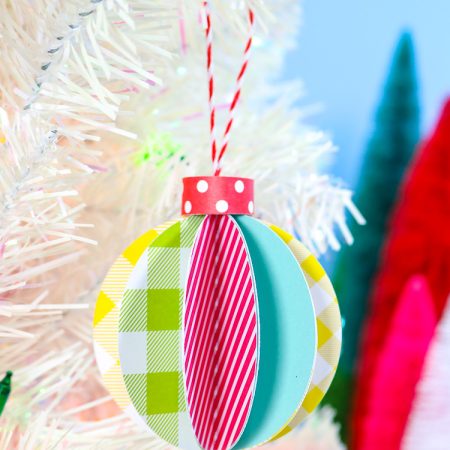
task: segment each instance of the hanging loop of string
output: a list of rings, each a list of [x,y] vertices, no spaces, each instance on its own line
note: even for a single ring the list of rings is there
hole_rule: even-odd
[[[209,101],[210,123],[211,156],[213,164],[214,176],[220,176],[222,165],[222,159],[227,149],[228,145],[230,132],[233,126],[235,109],[241,94],[243,79],[248,66],[250,50],[253,42],[254,26],[254,11],[249,7],[248,15],[250,27],[248,39],[244,51],[242,65],[237,77],[235,91],[228,110],[228,118],[225,130],[223,136],[220,149],[218,147],[216,136],[216,107],[214,97],[215,86],[212,59],[212,34],[211,17],[209,5],[209,1],[205,0],[203,4],[206,26],[205,30],[207,47],[207,66]]]

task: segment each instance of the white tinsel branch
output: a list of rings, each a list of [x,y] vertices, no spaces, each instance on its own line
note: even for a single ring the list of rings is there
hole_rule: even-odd
[[[170,53],[158,47],[166,39],[171,27],[167,19],[173,12],[173,4],[165,1],[166,7],[163,12],[156,1],[147,6],[142,2],[135,2],[133,11],[127,2],[111,0],[107,1],[66,1],[50,9],[57,18],[48,28],[39,22],[41,29],[32,20],[29,29],[21,21],[16,23],[6,14],[1,17],[1,26],[4,31],[2,53],[14,52],[16,56],[26,57],[33,49],[30,45],[36,34],[44,33],[46,37],[39,36],[38,55],[44,45],[48,49],[47,54],[35,76],[27,75],[34,83],[26,90],[16,87],[12,90],[24,99],[23,108],[14,113],[9,112],[17,103],[9,103],[11,91],[5,97],[7,109],[0,110],[4,152],[0,158],[0,213],[1,221],[0,242],[2,253],[0,268],[5,275],[1,280],[0,293],[26,286],[27,282],[62,264],[74,262],[79,255],[77,242],[96,244],[93,240],[81,235],[79,231],[91,225],[78,223],[76,219],[84,205],[78,198],[78,187],[90,176],[104,170],[101,160],[101,148],[93,148],[92,143],[101,140],[97,132],[112,133],[134,138],[134,134],[116,125],[123,104],[133,92],[133,85],[146,90],[161,81],[155,74]],[[12,15],[30,16],[30,6],[24,5],[12,7]],[[10,44],[18,39],[17,48]],[[145,20],[150,14],[155,20]],[[44,8],[45,1],[37,5]]]
[[[339,436],[339,429],[338,424],[334,423],[335,413],[329,406],[322,408],[318,408],[307,420],[305,424],[284,437],[267,446],[267,450],[345,450],[345,446],[342,443]]]

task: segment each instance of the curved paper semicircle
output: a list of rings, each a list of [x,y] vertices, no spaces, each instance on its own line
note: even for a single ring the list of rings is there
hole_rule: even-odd
[[[194,430],[201,447],[206,450],[226,450],[232,448],[241,436],[249,417],[256,384],[258,349],[258,336],[256,294],[250,259],[242,234],[233,218],[228,215],[212,215],[206,217],[198,234],[192,253],[186,291],[184,319],[184,365],[188,406]]]
[[[257,290],[260,331],[260,354],[257,385],[251,413],[242,437],[234,448],[241,449],[253,447],[266,442],[288,423],[306,395],[310,383],[315,361],[317,333],[315,315],[307,283],[297,261],[285,243],[268,227],[259,221],[246,216],[236,216],[235,219],[243,234],[251,256]]]
[[[275,440],[288,433],[300,424],[312,413],[322,400],[330,386],[334,377],[339,361],[342,337],[342,322],[337,298],[331,282],[322,266],[312,253],[296,238],[285,231],[273,225],[267,224],[287,245],[298,262],[306,278],[312,297],[316,317],[317,329],[317,352],[312,379],[306,395],[292,420],[271,439]]]
[[[124,382],[130,398],[137,412],[152,431],[167,442],[177,447],[192,450],[199,449],[187,410],[186,405],[182,365],[181,324],[185,281],[188,269],[189,259],[196,234],[205,216],[192,216],[176,223],[159,235],[149,246],[140,258],[129,278],[120,310],[119,327],[119,349],[120,361]]]
[[[105,386],[120,408],[124,410],[131,418],[136,420],[140,423],[141,421],[129,397],[124,384],[120,366],[118,347],[119,313],[122,299],[128,279],[140,257],[151,242],[166,229],[181,219],[177,219],[166,223],[146,232],[128,246],[112,265],[102,284],[101,289],[95,307],[93,322],[93,336],[96,361]]]

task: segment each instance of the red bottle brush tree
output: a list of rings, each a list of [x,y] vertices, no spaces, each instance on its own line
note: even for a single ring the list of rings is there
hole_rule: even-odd
[[[450,117],[450,99],[445,106],[434,133],[419,152],[406,177],[402,192],[392,218],[391,229],[382,254],[381,264],[375,283],[360,350],[355,401],[352,417],[352,449],[362,449],[363,424],[370,411],[370,394],[374,380],[374,374],[396,309],[403,289],[410,277],[417,273],[424,274],[431,291],[436,315],[440,319],[450,290]]]
[[[425,365],[423,369],[421,378],[416,388],[416,392],[401,446],[401,450],[441,450],[448,449],[449,437],[450,415],[450,300],[449,297],[444,314],[438,326],[427,354]]]
[[[421,276],[414,276],[408,281],[400,298],[383,347],[374,372],[371,388],[367,395],[369,408],[359,429],[360,441],[359,448],[364,450],[399,449],[403,438],[415,395],[416,386],[420,379],[426,355],[436,327],[436,320],[433,301],[425,278]]]

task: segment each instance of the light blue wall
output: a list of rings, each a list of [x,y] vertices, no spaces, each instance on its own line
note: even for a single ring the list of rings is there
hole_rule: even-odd
[[[380,95],[382,85],[396,40],[403,29],[408,28],[413,32],[417,54],[423,111],[423,131],[428,131],[434,122],[445,97],[450,94],[450,0],[303,0],[304,14],[298,49],[291,53],[286,68],[287,78],[300,77],[304,80],[308,94],[301,105],[321,103],[325,108],[318,114],[309,119],[310,123],[330,133],[340,149],[339,158],[335,158],[334,172],[349,184],[354,183],[359,165],[360,155],[371,129],[373,112]]]

